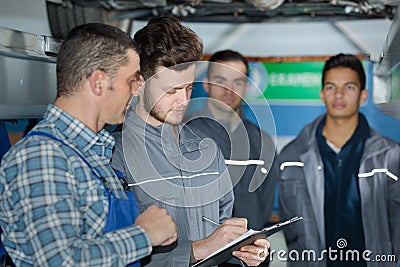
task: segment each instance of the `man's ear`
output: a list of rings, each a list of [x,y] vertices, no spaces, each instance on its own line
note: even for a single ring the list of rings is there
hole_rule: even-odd
[[[132,94],[133,96],[137,96],[141,94],[144,90],[146,86],[145,81],[142,75],[140,75],[140,85],[136,88],[132,90]]]
[[[93,71],[89,78],[89,81],[90,89],[93,94],[97,96],[101,96],[103,92],[104,89],[107,88],[108,84],[106,84],[107,82],[107,75],[103,72],[105,71],[98,70],[94,70],[96,71]]]
[[[204,77],[206,78],[203,78],[203,80],[202,84],[204,89],[207,94],[209,94],[209,88],[210,84],[208,78]]]
[[[362,104],[366,102],[368,97],[368,91],[366,89],[362,89],[364,90],[361,90],[360,95],[360,104]]]

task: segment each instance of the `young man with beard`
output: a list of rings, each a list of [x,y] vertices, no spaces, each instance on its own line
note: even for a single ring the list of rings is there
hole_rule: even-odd
[[[205,107],[200,111],[189,115],[185,120],[191,129],[202,138],[210,138],[218,144],[228,165],[228,170],[234,186],[234,200],[233,217],[247,217],[249,227],[253,229],[261,229],[266,226],[273,209],[275,184],[278,176],[278,169],[274,163],[275,155],[275,145],[270,136],[243,116],[242,102],[248,87],[248,62],[239,52],[228,50],[215,52],[210,58],[206,77],[203,83],[204,88],[208,95]],[[267,261],[260,266],[267,266]],[[228,262],[222,266],[229,266]]]
[[[231,182],[222,156],[217,148],[205,143],[187,127],[181,123],[188,104],[195,79],[196,61],[200,60],[203,46],[201,40],[194,32],[180,24],[177,19],[169,17],[161,17],[150,20],[146,26],[135,34],[134,38],[138,45],[138,49],[141,60],[141,71],[146,83],[141,87],[136,106],[128,112],[113,158],[113,166],[126,174],[138,200],[140,209],[144,209],[149,205],[154,204],[167,209],[178,225],[178,241],[169,247],[153,251],[152,255],[142,261],[145,266],[185,266],[202,259],[247,231],[247,220],[243,218],[230,219],[232,210],[233,198]],[[269,245],[267,239],[258,239],[251,245],[242,247],[240,251],[236,251],[233,255],[241,259],[249,265],[256,266],[265,259]],[[218,226],[203,220],[203,216],[222,224]]]
[[[326,113],[320,116],[302,130],[298,137],[284,148],[279,156],[280,167],[279,194],[280,212],[283,219],[296,215],[303,216],[304,220],[285,229],[285,235],[289,251],[297,251],[301,256],[303,251],[314,251],[318,260],[301,259],[288,262],[288,266],[369,266],[396,266],[400,256],[400,184],[399,180],[400,149],[397,143],[378,134],[374,129],[370,128],[364,115],[359,112],[360,105],[367,100],[366,78],[362,63],[355,55],[338,54],[327,61],[323,69],[320,96],[326,107]],[[384,255],[396,255],[396,261],[379,261],[378,257]]]
[[[49,105],[43,119],[21,140],[9,150],[2,160],[0,170],[0,225],[3,230],[2,239],[5,247],[15,266],[128,266],[140,266],[139,259],[151,254],[152,246],[169,245],[177,239],[176,225],[166,211],[154,206],[149,208],[140,215],[133,194],[125,188],[123,181],[111,167],[110,162],[114,139],[103,127],[107,124],[122,123],[126,109],[132,97],[141,85],[139,56],[134,43],[130,36],[119,29],[112,26],[97,23],[81,25],[70,31],[59,50],[57,60],[57,97],[54,105]]]

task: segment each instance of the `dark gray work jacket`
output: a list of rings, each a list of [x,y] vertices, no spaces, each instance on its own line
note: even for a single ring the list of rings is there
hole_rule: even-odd
[[[233,217],[244,217],[248,219],[248,227],[254,229],[262,229],[267,223],[273,209],[275,193],[275,187],[278,177],[278,167],[275,161],[275,144],[271,137],[265,132],[241,115],[239,124],[233,129],[229,127],[224,128],[224,123],[216,120],[209,109],[205,108],[199,112],[192,114],[185,119],[192,130],[202,138],[210,138],[217,143],[225,158],[234,188],[235,199],[233,213]]]
[[[279,192],[279,207],[281,219],[287,219],[293,216],[303,216],[304,220],[287,227],[284,233],[288,246],[288,251],[297,251],[300,261],[291,261],[288,256],[288,266],[300,266],[304,267],[313,266],[326,266],[326,260],[312,260],[301,261],[302,254],[307,258],[307,254],[315,252],[317,258],[321,256],[321,252],[326,249],[325,240],[324,217],[324,172],[322,160],[320,155],[316,137],[316,129],[324,114],[304,128],[296,139],[287,145],[279,155],[278,159],[280,167]],[[380,135],[371,128],[371,137],[366,140],[358,174],[362,217],[366,249],[371,251],[372,254],[366,253],[367,258],[372,259],[367,263],[367,267],[390,266],[398,266],[395,262],[377,261],[391,255],[396,255],[396,261],[400,260],[400,183],[399,179],[400,155],[400,149],[399,144]],[[292,256],[296,259],[296,253],[292,252]]]

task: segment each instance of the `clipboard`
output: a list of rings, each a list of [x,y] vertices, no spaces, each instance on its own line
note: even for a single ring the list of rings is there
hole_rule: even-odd
[[[192,265],[192,267],[205,267],[217,265],[222,263],[233,257],[231,252],[239,250],[242,247],[246,245],[253,244],[254,241],[258,239],[265,238],[279,231],[284,227],[290,224],[298,221],[304,218],[297,216],[290,219],[265,228],[259,231],[250,229],[245,233],[216,251],[204,259]]]

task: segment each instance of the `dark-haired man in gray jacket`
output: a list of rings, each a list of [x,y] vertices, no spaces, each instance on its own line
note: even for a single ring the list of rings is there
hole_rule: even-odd
[[[143,210],[148,206],[153,204],[165,208],[177,223],[178,229],[178,241],[168,247],[155,248],[150,256],[142,261],[143,266],[159,266],[184,267],[203,259],[247,231],[247,218],[230,218],[233,204],[233,195],[231,183],[222,155],[215,147],[205,143],[189,128],[181,123],[190,98],[192,87],[196,77],[196,61],[200,60],[203,46],[199,36],[194,32],[180,23],[178,19],[170,17],[159,17],[150,20],[146,26],[134,34],[134,38],[137,43],[141,65],[141,73],[146,82],[139,91],[136,106],[128,111],[122,134],[116,137],[116,147],[113,157],[113,167],[125,173],[139,204],[139,210]],[[251,266],[258,266],[268,254],[269,242],[265,239],[258,239],[251,245],[244,246],[231,254]]]
[[[364,69],[358,58],[352,55],[339,54],[329,59],[324,66],[320,96],[326,107],[327,112],[305,127],[296,139],[286,146],[279,155],[280,172],[279,189],[280,211],[283,220],[296,215],[305,217],[303,221],[287,228],[285,235],[288,246],[288,266],[397,266],[400,254],[400,184],[399,180],[400,149],[397,143],[378,134],[374,129],[370,128],[366,119],[359,111],[359,107],[367,98]]]

